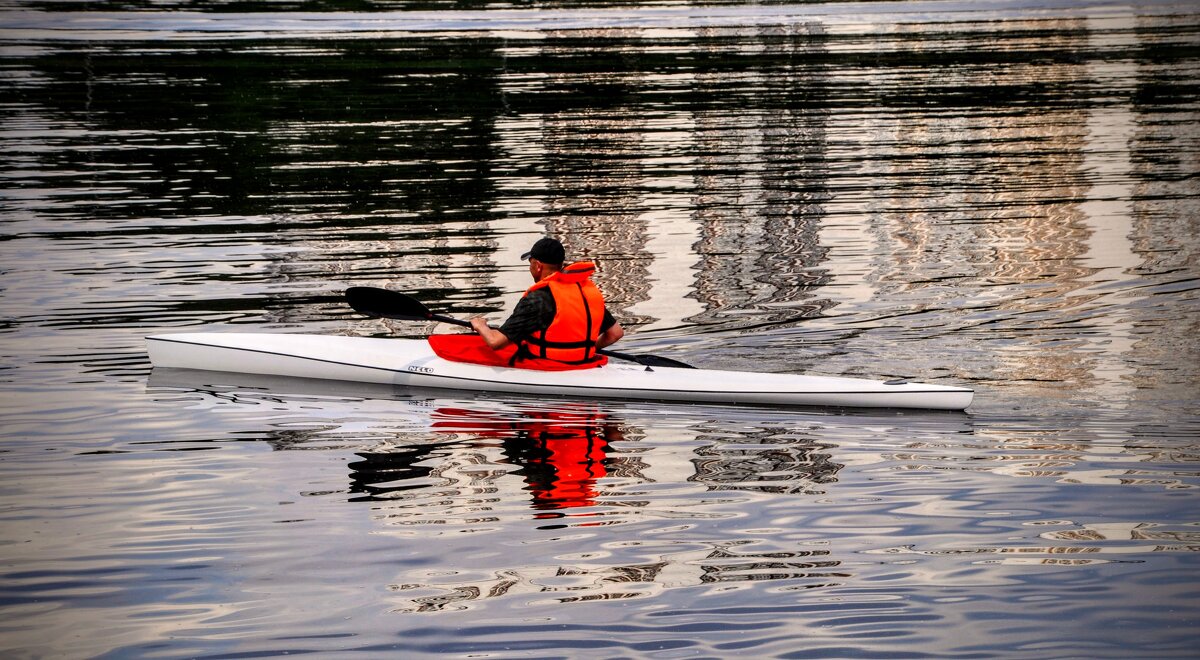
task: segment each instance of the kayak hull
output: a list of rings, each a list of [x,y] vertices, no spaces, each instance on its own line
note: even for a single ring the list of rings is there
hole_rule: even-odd
[[[974,392],[967,388],[913,383],[893,384],[867,379],[695,369],[680,369],[611,363],[601,368],[551,372],[488,366],[447,361],[436,356],[424,340],[413,340],[271,333],[218,333],[163,334],[146,337],[149,354],[153,366],[384,384],[405,387],[434,388],[542,396],[571,396],[733,404],[962,410],[970,405]]]

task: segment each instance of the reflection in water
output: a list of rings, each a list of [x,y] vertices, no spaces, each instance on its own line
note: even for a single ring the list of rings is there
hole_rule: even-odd
[[[714,490],[750,490],[786,494],[823,494],[822,485],[835,482],[837,473],[842,466],[831,461],[830,446],[797,435],[787,428],[768,427],[739,434],[696,450],[696,475],[691,479],[707,485]],[[699,439],[708,439],[704,434]]]
[[[377,532],[398,539],[491,537],[517,519],[537,521],[525,533],[495,537],[501,546],[541,543],[527,532],[577,534],[599,527],[622,527],[631,531],[607,536],[602,545],[550,562],[530,562],[522,552],[486,552],[475,559],[473,570],[448,572],[419,566],[404,570],[391,587],[401,598],[394,606],[401,611],[434,612],[464,608],[488,599],[522,596],[536,603],[648,598],[667,590],[755,582],[776,582],[788,590],[839,586],[850,574],[829,549],[762,538],[766,530],[718,540],[687,532],[700,526],[739,519],[770,496],[792,497],[794,506],[809,506],[838,479],[837,445],[821,439],[821,425],[920,423],[923,415],[828,417],[784,410],[559,401],[532,403],[500,398],[448,399],[380,386],[164,369],[150,383],[158,391],[200,394],[193,407],[210,415],[286,409],[297,403],[320,420],[302,423],[281,420],[266,441],[280,453],[327,448],[352,452],[346,501],[369,504]],[[929,422],[961,429],[965,415],[933,415]],[[338,491],[324,488],[306,493],[310,497],[329,497]]]
[[[518,476],[523,478],[535,510],[554,510],[595,505],[597,481],[607,475],[606,452],[609,442],[623,440],[621,429],[596,406],[587,404],[565,404],[555,408],[534,408],[516,415],[466,408],[441,408],[431,411],[431,442],[417,446],[405,446],[382,452],[358,453],[363,460],[351,464],[353,492],[368,492],[368,499],[384,500],[393,498],[397,492],[435,483],[458,483],[461,487],[475,492],[499,478]],[[481,455],[474,459],[453,455],[476,451],[486,452],[494,440],[499,440],[504,462],[518,467],[513,473],[480,471],[469,468],[460,475],[452,474],[466,465],[479,465],[489,460]],[[438,440],[438,435],[454,437],[452,441]],[[386,482],[387,487],[367,486]],[[438,459],[450,459],[439,465]]]
[[[670,452],[659,465],[657,448],[648,442],[646,428],[597,403],[562,402],[550,405],[480,406],[464,405],[429,407],[427,433],[403,439],[404,445],[357,454],[362,460],[351,463],[351,493],[367,493],[351,499],[376,503],[375,517],[386,526],[404,528],[448,527],[465,533],[491,529],[523,499],[536,520],[564,520],[537,526],[544,531],[635,524],[639,517],[684,520],[714,516],[697,509],[699,491],[675,494],[665,510],[653,491],[678,489],[676,468],[690,464],[695,472],[683,481],[703,485],[703,491],[741,491],[804,495],[819,494],[815,484],[834,482],[839,466],[782,427],[764,428],[746,435],[723,433],[716,424],[688,425],[695,446],[684,452],[695,456],[685,463],[669,464],[682,455]],[[785,581],[792,588],[814,588],[834,585],[847,576],[827,550],[803,550],[763,547],[749,539],[699,543],[645,540],[621,542],[626,549],[654,555],[654,561],[614,563],[603,558],[615,553],[597,552],[570,564],[529,566],[500,556],[500,563],[479,578],[418,570],[404,574],[402,584],[392,586],[406,598],[397,606],[401,611],[432,612],[466,607],[476,600],[536,594],[535,602],[576,602],[647,597],[666,589],[751,581]]]
[[[1200,549],[1190,522],[1076,523],[1034,517],[1002,533],[967,534],[959,526],[995,481],[966,485],[985,476],[1053,484],[1164,490],[1196,488],[1196,478],[1169,471],[1175,460],[1155,452],[1111,445],[1112,433],[1099,426],[1090,436],[1016,427],[978,430],[966,415],[876,414],[834,415],[752,409],[559,401],[535,403],[500,398],[443,399],[374,386],[173,371],[155,377],[155,387],[189,388],[206,381],[204,409],[232,411],[307,401],[301,409],[326,411],[310,432],[286,422],[270,443],[280,450],[354,447],[347,501],[370,504],[374,532],[406,546],[425,538],[443,547],[465,538],[470,562],[452,570],[440,565],[401,565],[389,586],[396,612],[445,613],[481,607],[493,600],[515,599],[532,606],[663,597],[669,591],[765,583],[785,592],[823,590],[835,593],[863,577],[864,564],[853,556],[894,557],[899,567],[920,556],[1010,566],[1083,567],[1142,560],[1149,553],[1190,553]],[[569,540],[566,547],[550,557],[532,560],[528,550]],[[899,546],[892,541],[897,518],[918,543]],[[742,530],[711,539],[702,531],[714,525]],[[322,489],[309,497],[328,497],[336,492]],[[372,399],[339,399],[350,394],[369,395]],[[918,480],[922,474],[942,475],[935,481]],[[532,526],[513,526],[518,519],[535,521]],[[851,546],[833,541],[848,534]],[[1156,429],[1131,429],[1143,437]]]
[[[840,562],[829,559],[827,551],[776,552],[763,554],[743,551],[736,543],[719,543],[711,546],[665,553],[656,561],[642,564],[614,565],[592,562],[550,567],[540,571],[522,567],[503,570],[481,581],[441,588],[434,584],[408,583],[392,587],[407,598],[397,611],[426,613],[470,608],[485,599],[523,596],[536,605],[555,605],[596,601],[642,599],[659,594],[662,590],[713,585],[717,589],[724,583],[767,581],[788,581],[795,590],[837,586],[852,576],[839,569]],[[439,593],[421,596],[427,590]]]
[[[278,585],[279,564],[303,546],[305,578],[295,578],[298,590],[353,594],[322,599],[322,609],[369,619],[362,608],[423,615],[421,626],[464,625],[477,644],[488,634],[469,628],[479,616],[544,617],[551,622],[605,614],[594,606],[616,601],[669,618],[647,618],[640,639],[659,641],[673,617],[717,617],[725,631],[727,612],[737,610],[750,631],[793,626],[787,612],[807,611],[817,629],[832,625],[832,635],[914,631],[905,621],[954,619],[943,606],[923,603],[930,585],[973,618],[1007,606],[1006,591],[1042,594],[1032,581],[1048,579],[1063,606],[1096,598],[1095,569],[1179,564],[1198,550],[1190,509],[1152,507],[1153,494],[1194,491],[1198,477],[1182,472],[1194,451],[1180,447],[1170,456],[1158,450],[1195,431],[1090,419],[1075,428],[1047,428],[1035,420],[910,413],[833,414],[752,408],[472,398],[353,384],[175,371],[153,374],[153,417],[193,417],[196,428],[153,442],[128,443],[129,463],[152,466],[161,449],[207,458],[191,467],[203,479],[164,485],[190,494],[185,509],[168,499],[148,511],[120,506],[119,517],[145,519],[143,547],[175,544],[182,525],[191,526],[207,563],[235,564],[237,580],[222,591],[237,611],[260,607],[264,585]],[[255,520],[255,507],[217,515],[264,488],[280,501]],[[1098,468],[1140,473],[1146,481],[1103,477],[1084,486],[1080,478]],[[309,600],[302,598],[272,619],[288,629],[290,621]],[[843,627],[842,618],[869,612],[875,624]],[[74,533],[102,541],[111,533],[76,524]],[[338,547],[337,558],[319,561],[309,547]],[[15,583],[37,591],[33,578],[9,573]],[[1107,611],[1129,599],[1109,589]],[[277,452],[243,451],[263,439]],[[1185,488],[1149,481],[1156,476],[1177,479]],[[1186,595],[1155,592],[1180,607]],[[1091,495],[1084,500],[1062,500],[1082,487]],[[520,635],[521,625],[504,623],[505,634]],[[394,632],[394,618],[376,624]],[[1074,573],[1019,573],[1031,569]]]
[[[433,443],[422,445],[396,448],[388,452],[361,452],[357,454],[362,460],[348,464],[351,471],[350,493],[356,495],[352,501],[374,501],[394,498],[406,491],[428,486],[430,482],[426,478],[434,474],[435,468],[429,463],[446,454],[443,447]]]

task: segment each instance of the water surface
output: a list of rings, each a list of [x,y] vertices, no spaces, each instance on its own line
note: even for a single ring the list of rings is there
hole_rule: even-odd
[[[126,1],[97,14],[54,2],[7,2],[0,23],[0,292],[1,650],[13,656],[201,657],[295,653],[579,657],[1194,657],[1198,627],[1198,273],[1200,15],[1182,3],[902,2],[799,5],[486,6],[418,4],[337,7],[295,3],[304,14],[239,2],[186,14]],[[412,293],[443,313],[501,317],[529,283],[519,255],[546,232],[563,238],[572,257],[598,261],[598,280],[629,333],[621,349],[662,354],[712,368],[914,379],[976,388],[976,404],[965,414],[744,408],[495,397],[150,369],[142,337],[171,330],[236,330],[422,337],[435,326],[360,318],[341,301],[348,285],[384,286]]]

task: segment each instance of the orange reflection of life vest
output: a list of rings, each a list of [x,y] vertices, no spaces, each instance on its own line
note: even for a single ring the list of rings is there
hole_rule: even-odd
[[[543,512],[539,517],[550,517],[548,511],[593,506],[598,496],[597,481],[607,475],[606,460],[610,440],[620,440],[620,427],[590,405],[564,406],[555,409],[531,411],[517,419],[497,413],[460,408],[438,408],[434,414],[433,428],[441,433],[468,433],[477,437],[498,438],[503,441],[505,452],[511,461],[520,466],[534,509]]]
[[[596,485],[597,480],[606,476],[605,458],[608,445],[606,439],[593,428],[558,427],[530,433],[529,438],[541,452],[542,456],[530,460],[529,468],[535,468],[526,480],[536,509],[559,509],[590,506],[594,504],[597,496]],[[534,476],[539,465],[549,469],[539,477]]]
[[[592,262],[580,262],[572,264],[531,286],[525,295],[542,288],[548,288],[554,299],[556,310],[553,320],[545,330],[536,332],[522,343],[522,353],[569,364],[583,365],[594,362],[597,358],[597,342],[604,316],[605,305],[603,297],[598,289],[589,278],[596,271]]]

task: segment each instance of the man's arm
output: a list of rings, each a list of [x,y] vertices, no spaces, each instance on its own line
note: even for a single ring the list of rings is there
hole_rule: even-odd
[[[486,318],[482,317],[477,317],[470,320],[472,327],[483,339],[486,344],[493,350],[498,350],[512,343],[508,337],[504,333],[497,329],[490,327]]]
[[[489,327],[486,318],[480,317],[471,320],[472,327],[484,340],[492,350],[497,350],[511,344],[523,341],[535,332],[548,326],[554,316],[554,303],[552,295],[548,291],[538,290],[520,299],[515,306],[512,314],[499,329]]]
[[[616,321],[606,308],[604,318],[601,327],[601,333],[597,340],[597,347],[602,349],[614,343],[622,338],[624,334],[623,328]]]

